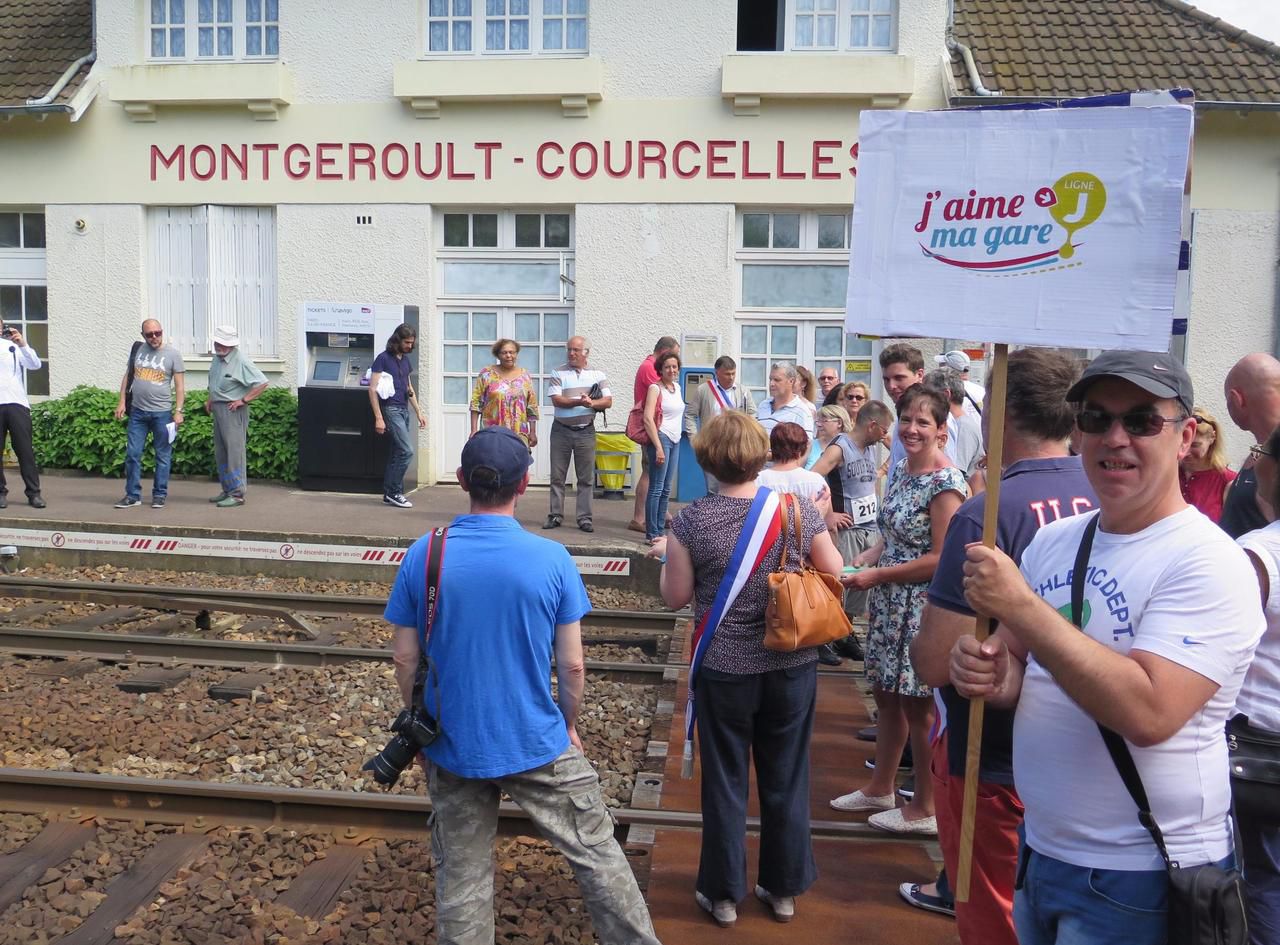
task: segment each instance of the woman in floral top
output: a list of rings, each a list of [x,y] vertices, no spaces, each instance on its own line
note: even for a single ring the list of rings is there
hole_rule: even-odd
[[[928,775],[931,753],[929,735],[935,715],[931,688],[917,679],[908,650],[920,626],[921,616],[951,518],[968,494],[964,474],[944,454],[949,403],[943,394],[918,386],[907,389],[898,402],[898,435],[906,450],[879,511],[880,542],[854,559],[854,565],[869,566],[843,579],[847,587],[869,591],[870,624],[865,665],[879,712],[874,772],[868,785],[831,801],[831,807],[846,811],[879,810],[867,820],[870,825],[895,833],[936,834],[932,785]],[[904,808],[896,808],[895,780],[902,751],[909,737],[917,772],[915,795]]]
[[[527,370],[516,365],[520,344],[513,339],[499,339],[490,349],[499,363],[483,368],[476,381],[470,402],[471,434],[475,433],[482,422],[485,427],[499,425],[507,427],[517,434],[531,449],[537,445],[538,408],[535,382]]]

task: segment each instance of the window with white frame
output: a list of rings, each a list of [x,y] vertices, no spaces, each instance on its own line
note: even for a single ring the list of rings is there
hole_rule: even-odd
[[[198,355],[209,352],[212,328],[219,325],[234,325],[239,331],[242,347],[249,355],[274,357],[277,353],[276,237],[274,208],[265,207],[196,206],[192,207],[155,207],[148,210],[150,310],[165,327],[168,338],[183,354]]]
[[[275,59],[279,57],[279,0],[150,0],[149,33],[148,45],[150,58],[158,60],[228,60]]]
[[[49,340],[46,268],[45,214],[37,210],[1,210],[0,215],[0,315],[5,325],[16,328],[44,362],[40,370],[26,373],[27,393],[36,396],[49,394],[50,369],[48,360]]]
[[[552,298],[565,303],[573,299],[574,270],[572,214],[562,211],[522,211],[448,212],[440,213],[441,279],[441,296],[459,298]]]
[[[739,4],[738,51],[850,51],[889,52],[897,47],[897,0],[742,0]]]
[[[587,52],[587,22],[588,0],[425,0],[425,55],[581,55]]]

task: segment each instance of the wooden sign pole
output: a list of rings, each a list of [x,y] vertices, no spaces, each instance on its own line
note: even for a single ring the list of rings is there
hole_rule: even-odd
[[[987,475],[982,544],[990,549],[996,547],[997,528],[1003,457],[1008,349],[1008,344],[995,344],[990,393],[984,404],[984,414],[987,420]],[[966,903],[969,897],[976,812],[976,795],[979,777],[981,744],[986,700],[975,698],[970,701],[963,804],[957,875],[955,879],[955,900]],[[974,635],[981,642],[994,631],[995,619],[989,616],[978,615]]]

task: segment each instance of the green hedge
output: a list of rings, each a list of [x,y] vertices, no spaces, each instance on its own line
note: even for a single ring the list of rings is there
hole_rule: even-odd
[[[43,402],[32,406],[33,439],[37,460],[43,467],[78,469],[101,475],[123,477],[127,421],[113,419],[119,392],[81,385],[61,399]],[[289,390],[270,388],[253,402],[247,445],[248,475],[253,478],[295,482],[297,478],[297,399]],[[203,409],[208,396],[206,390],[189,391],[185,404],[185,419],[173,447],[172,474],[216,476],[212,438],[212,418]],[[150,448],[144,450],[143,467],[146,474],[154,470],[154,455]]]

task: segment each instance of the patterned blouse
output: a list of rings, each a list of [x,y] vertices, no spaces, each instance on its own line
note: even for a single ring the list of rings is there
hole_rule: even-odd
[[[528,372],[523,370],[513,378],[502,378],[495,366],[486,366],[479,374],[471,396],[470,410],[480,414],[482,426],[505,426],[516,432],[527,444],[538,419],[536,384]]]

